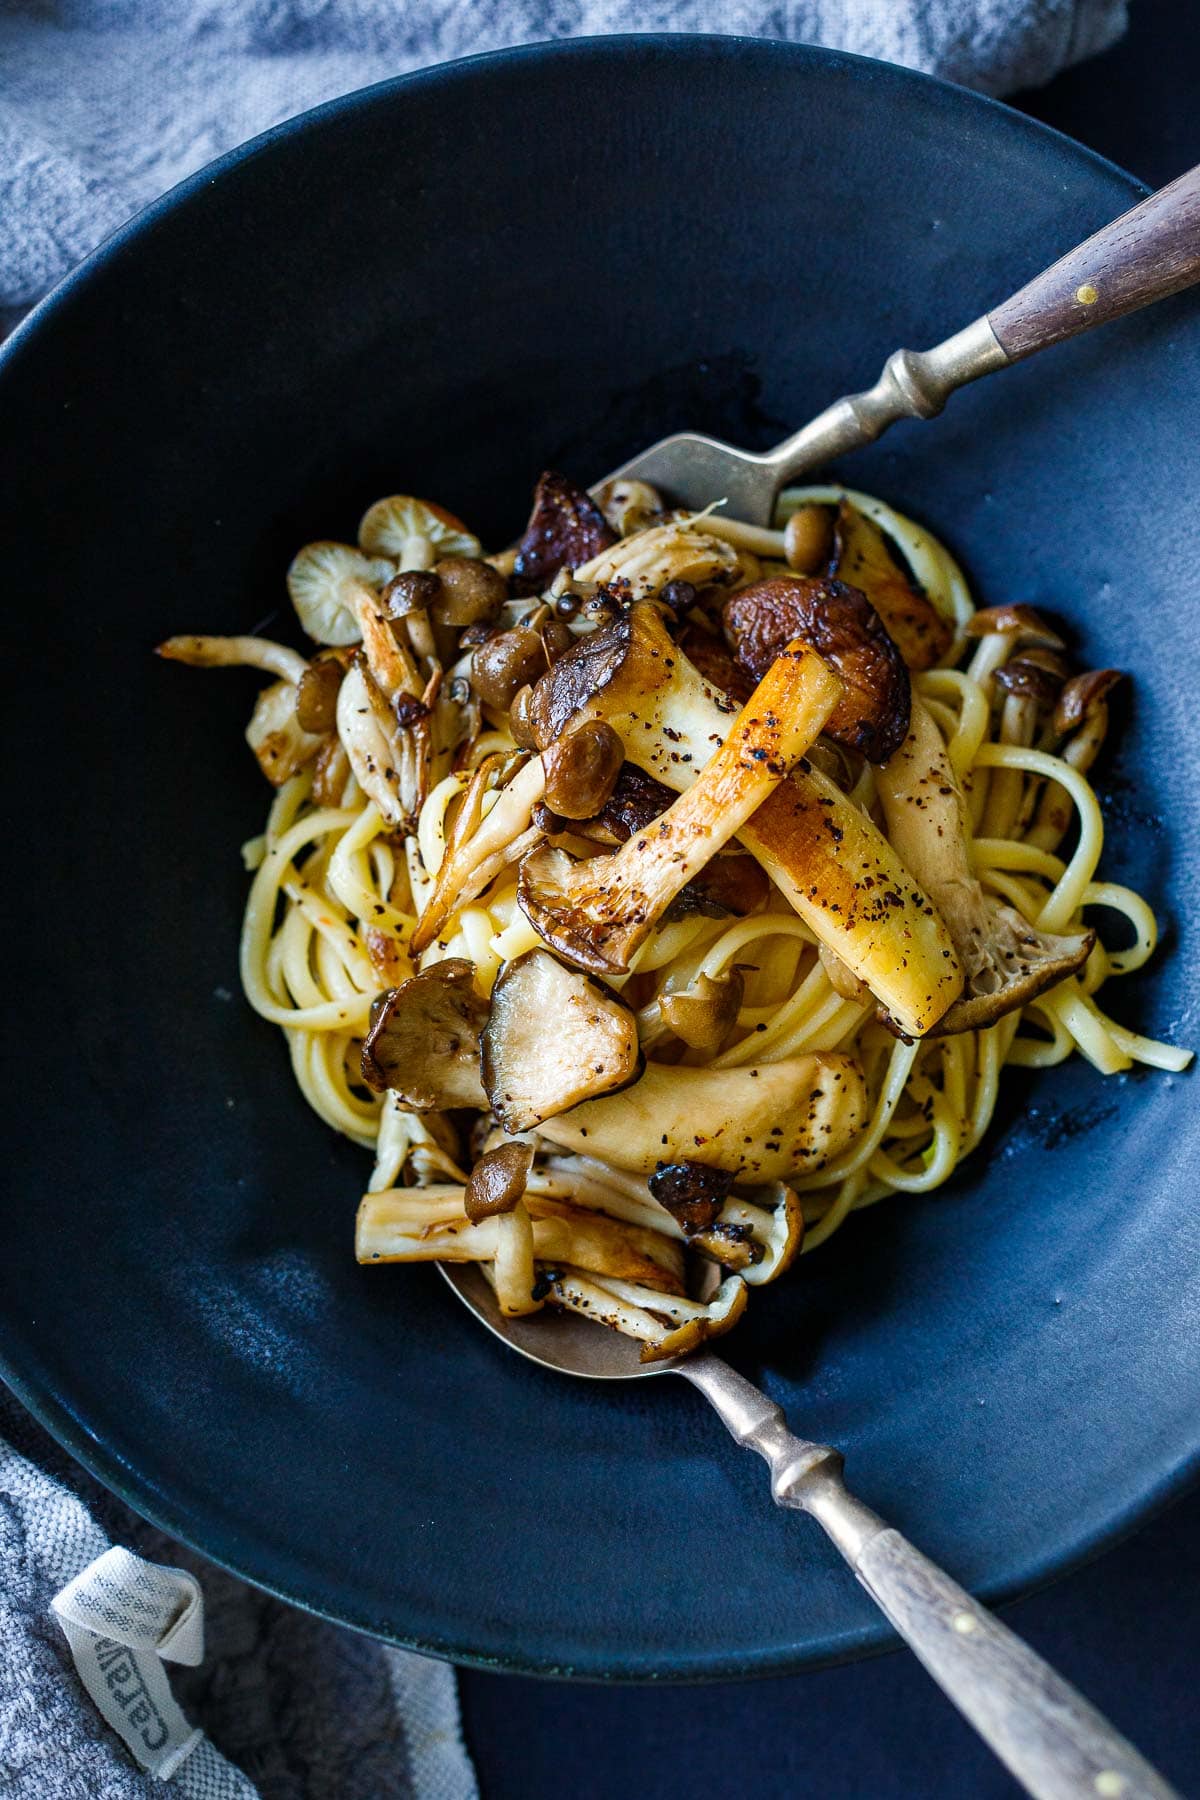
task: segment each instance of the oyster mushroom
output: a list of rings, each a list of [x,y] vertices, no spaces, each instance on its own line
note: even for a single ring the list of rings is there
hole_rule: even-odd
[[[808,925],[865,983],[902,1030],[915,1037],[926,1033],[961,990],[962,974],[945,927],[887,839],[830,779],[811,769],[793,771],[742,828],[739,837]],[[629,760],[679,793],[687,789],[728,732],[733,703],[692,665],[673,642],[653,606],[637,606],[581,641],[535,687],[527,712],[538,745],[549,745],[577,716],[606,718],[622,739]]]
[[[360,634],[350,591],[361,583],[378,589],[394,575],[395,563],[382,556],[367,555],[353,547],[330,541],[317,541],[301,548],[287,571],[287,590],[304,631],[318,643],[330,646],[347,646],[356,642]]]
[[[273,785],[279,786],[315,757],[327,740],[323,735],[305,731],[296,717],[296,684],[289,680],[273,683],[259,694],[245,735],[263,773]]]
[[[1014,910],[987,895],[971,869],[967,809],[935,721],[920,703],[914,701],[910,733],[904,745],[876,777],[891,841],[942,914],[966,976],[965,989],[935,1025],[935,1036],[983,1028],[1031,1000],[1083,966],[1094,942],[1094,932],[1059,936],[1039,931]]]
[[[344,677],[337,697],[337,726],[340,739],[359,785],[389,825],[410,829],[427,792],[429,759],[428,709],[422,699],[402,693],[392,706],[376,683],[360,654]]]
[[[859,1064],[846,1055],[830,1051],[763,1064],[720,1069],[648,1063],[639,1080],[621,1092],[582,1104],[541,1124],[540,1136],[564,1148],[646,1176],[660,1163],[698,1158],[745,1181],[787,1180],[796,1170],[814,1171],[848,1147],[863,1129],[868,1113],[866,1090]]]
[[[777,657],[697,779],[646,832],[632,836],[614,855],[575,862],[565,851],[546,846],[529,854],[520,865],[518,901],[533,927],[566,959],[601,973],[622,973],[680,890],[747,821],[812,742],[840,697],[841,685],[815,653],[796,642]]]
[[[614,1091],[637,1079],[642,1063],[635,1017],[616,995],[588,976],[567,968],[545,950],[531,950],[506,964],[493,988],[490,1013],[480,1039],[482,1079],[492,1111],[509,1134],[526,1131],[587,1100]]]
[[[789,639],[801,639],[836,671],[846,690],[824,726],[826,736],[876,762],[885,762],[903,742],[908,730],[911,696],[908,668],[874,608],[861,591],[835,579],[794,576],[761,581],[741,590],[725,605],[724,630],[738,663],[757,680]]]
[[[692,523],[691,515],[641,531],[603,551],[573,571],[577,584],[621,584],[622,591],[635,600],[644,600],[676,583],[686,583],[693,589],[714,582],[730,582],[739,570],[739,556],[730,544]]]
[[[612,544],[616,534],[592,497],[555,471],[544,471],[537,484],[531,515],[516,555],[511,576],[514,592],[522,596],[542,593],[563,569],[575,569]]]
[[[417,956],[434,942],[452,914],[478,896],[504,867],[519,859],[541,839],[543,831],[531,823],[533,810],[544,794],[545,776],[541,758],[496,754],[485,758],[472,773],[447,837],[444,855],[411,940],[412,953]],[[499,797],[485,815],[484,800],[498,789]]]
[[[488,1015],[488,1003],[474,989],[474,964],[456,957],[438,963],[379,996],[372,1007],[371,1024],[361,1052],[363,1080],[376,1092],[394,1091],[411,1111],[439,1111],[455,1107],[486,1109],[487,1101],[479,1070],[479,1034]]]

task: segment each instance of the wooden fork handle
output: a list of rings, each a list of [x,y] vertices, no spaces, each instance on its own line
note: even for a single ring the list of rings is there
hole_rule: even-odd
[[[1200,281],[1200,169],[1197,165],[1074,248],[987,315],[991,326],[1008,359],[1015,361],[1107,321],[1132,312]]]

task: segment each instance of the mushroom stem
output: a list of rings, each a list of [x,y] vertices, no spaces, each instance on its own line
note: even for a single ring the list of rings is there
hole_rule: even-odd
[[[275,641],[253,636],[178,635],[169,638],[156,646],[156,655],[196,667],[241,666],[257,668],[297,685],[309,667],[308,661],[296,651]]]
[[[499,755],[487,758],[474,772],[462,799],[432,889],[411,940],[411,951],[415,957],[433,943],[452,914],[475,898],[502,869],[536,844],[544,834],[531,826],[532,811],[545,792],[545,775],[540,755],[527,760],[505,786],[485,818],[482,812],[484,796],[494,788],[506,759]]]
[[[724,844],[738,832],[812,742],[842,694],[841,684],[814,652],[794,641],[774,662],[693,785],[644,831],[631,836],[616,854],[576,863],[562,850],[543,847],[524,860],[520,873],[518,901],[535,929],[563,958],[599,973],[623,973],[674,898]]]
[[[937,1035],[989,1026],[1084,966],[1094,940],[1093,932],[1061,936],[1043,932],[984,892],[971,867],[969,815],[938,727],[926,708],[914,698],[909,738],[876,776],[891,841],[941,912],[966,975],[966,990],[937,1023]]]

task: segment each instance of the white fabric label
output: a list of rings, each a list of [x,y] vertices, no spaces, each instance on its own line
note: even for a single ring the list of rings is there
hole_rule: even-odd
[[[203,1599],[198,1583],[184,1570],[153,1564],[115,1546],[102,1554],[60,1591],[51,1604],[68,1641],[80,1679],[109,1726],[117,1732],[141,1766],[160,1779],[168,1781],[203,1740],[203,1734],[189,1724],[172,1695],[162,1659],[196,1667],[203,1659]]]

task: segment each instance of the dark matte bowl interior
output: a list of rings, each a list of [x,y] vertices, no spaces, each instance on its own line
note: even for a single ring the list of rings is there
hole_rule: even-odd
[[[431,494],[502,542],[521,525],[533,477],[548,462],[587,480],[667,429],[700,426],[763,447],[838,393],[872,379],[893,346],[934,343],[1133,200],[1135,183],[1065,139],[967,93],[867,61],[762,43],[676,38],[578,44],[488,58],[377,88],[282,128],[194,179],[114,239],[19,332],[0,360],[0,465],[11,682],[7,699],[9,1201],[0,1226],[3,1367],[18,1391],[77,1454],[145,1514],[261,1584],[366,1630],[453,1656],[560,1674],[694,1677],[788,1669],[880,1644],[886,1628],[814,1528],[770,1507],[764,1471],[676,1381],[601,1388],[534,1371],[477,1329],[431,1271],[358,1270],[351,1231],[367,1160],[310,1116],[293,1085],[283,1042],[237,995],[242,840],[259,830],[268,797],[241,739],[255,680],[164,668],[148,651],[168,631],[267,628],[293,635],[281,576],[297,545],[351,533],[363,504],[390,490]],[[1178,1486],[1198,1451],[1197,1116],[1187,1081],[1151,1072],[1104,1080],[1080,1060],[1036,1080],[1010,1079],[989,1146],[937,1197],[878,1207],[755,1303],[731,1350],[809,1435],[843,1445],[855,1487],[976,1590],[1010,1595],[1089,1552]],[[1068,618],[1087,659],[1132,670],[1137,683],[1100,781],[1110,821],[1105,873],[1141,885],[1159,909],[1165,940],[1151,974],[1120,989],[1121,1016],[1171,1038],[1197,1041],[1196,419],[1200,410],[1200,311],[1185,297],[964,392],[940,422],[898,428],[843,472],[929,521],[965,560],[985,600],[1023,599]]]

